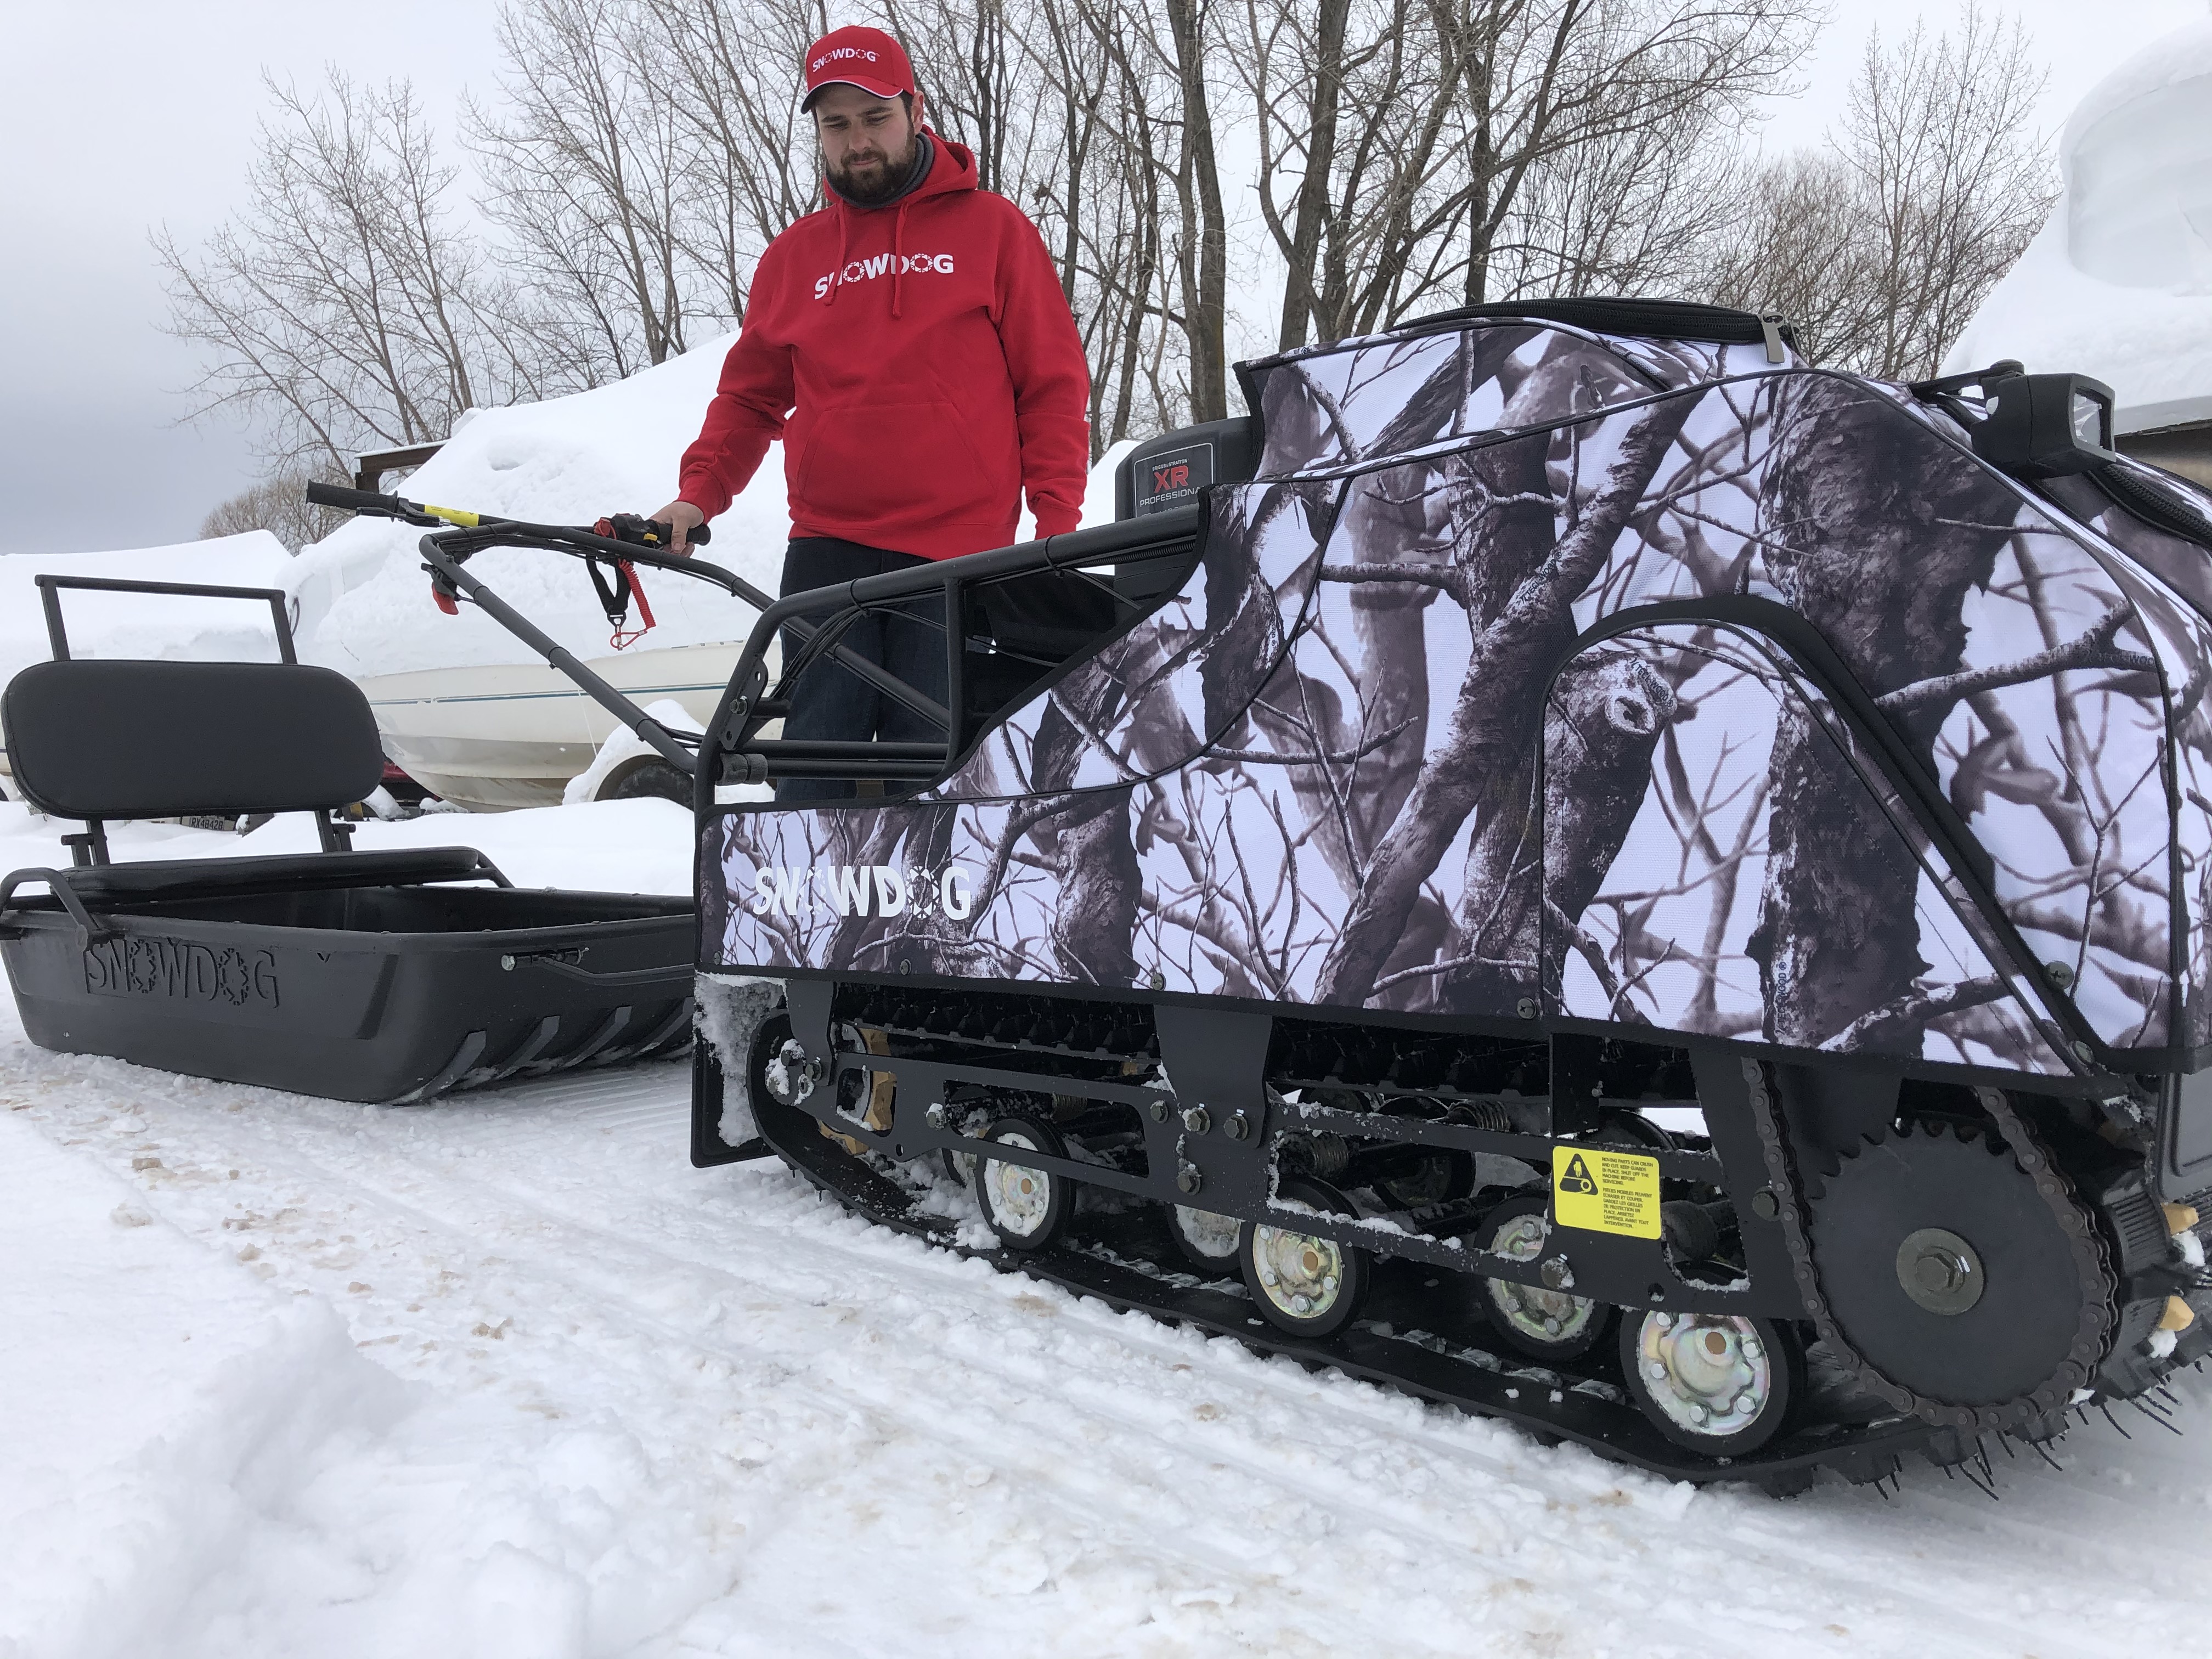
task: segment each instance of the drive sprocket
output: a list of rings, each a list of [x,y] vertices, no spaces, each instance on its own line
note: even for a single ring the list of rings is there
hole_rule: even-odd
[[[2103,1325],[2087,1304],[2110,1289],[2082,1273],[2076,1242],[2093,1224],[2040,1155],[2041,1182],[2008,1145],[1977,1126],[1937,1122],[1899,1127],[1846,1156],[1809,1206],[1808,1240],[1829,1314],[1855,1352],[1881,1375],[1926,1401],[1980,1413],[2082,1380],[2094,1355],[2081,1352],[2085,1331]]]

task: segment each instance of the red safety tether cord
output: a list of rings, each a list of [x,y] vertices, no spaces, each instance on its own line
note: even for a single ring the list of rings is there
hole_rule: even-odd
[[[641,625],[635,630],[626,630],[617,626],[610,638],[614,649],[619,652],[641,639],[656,625],[651,608],[632,564],[627,559],[617,562],[635,599]]]

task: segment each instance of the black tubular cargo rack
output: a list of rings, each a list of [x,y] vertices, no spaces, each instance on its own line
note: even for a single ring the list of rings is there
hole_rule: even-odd
[[[331,813],[376,788],[384,759],[367,700],[342,674],[296,662],[280,591],[39,576],[55,659],[17,673],[0,702],[12,773],[32,806],[88,826],[70,837],[71,866],[18,870],[0,879],[0,949],[28,1036],[47,1049],[105,1055],[167,1070],[343,1100],[404,1103],[500,1080],[683,1050],[692,1039],[693,907],[686,897],[516,889],[483,854],[464,846],[355,853]],[[57,590],[66,587],[267,601],[275,613],[280,662],[71,660]],[[317,854],[111,863],[105,820],[289,811],[312,812],[325,850]]]

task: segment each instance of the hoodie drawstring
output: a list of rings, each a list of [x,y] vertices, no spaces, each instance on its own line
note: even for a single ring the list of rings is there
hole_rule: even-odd
[[[904,265],[903,249],[903,224],[907,209],[907,199],[901,199],[895,216],[892,270],[893,280],[891,315],[895,319],[901,316],[902,286]]]
[[[851,210],[840,200],[835,204],[840,228],[840,240],[837,260],[823,299],[826,304],[834,306],[842,283],[842,273],[846,264],[849,234]]]

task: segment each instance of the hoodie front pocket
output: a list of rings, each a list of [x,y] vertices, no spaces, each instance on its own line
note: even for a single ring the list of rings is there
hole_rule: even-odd
[[[797,485],[799,501],[822,517],[848,522],[881,520],[910,524],[916,517],[961,519],[1001,508],[1018,467],[985,465],[955,407],[945,402],[854,404],[817,414],[805,439]]]

